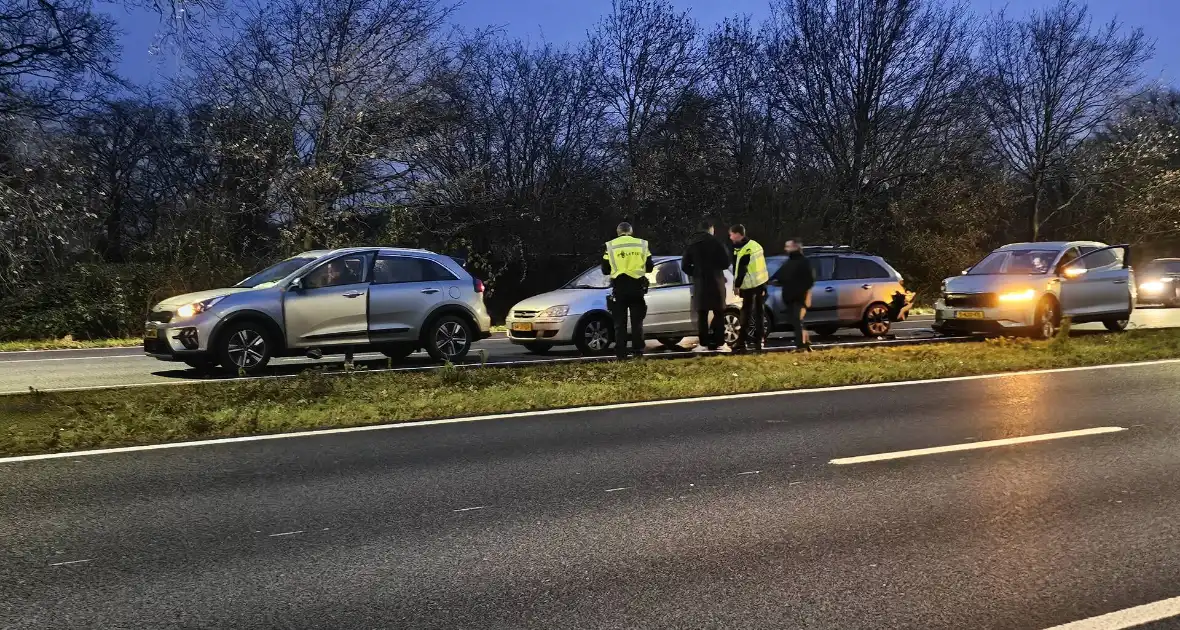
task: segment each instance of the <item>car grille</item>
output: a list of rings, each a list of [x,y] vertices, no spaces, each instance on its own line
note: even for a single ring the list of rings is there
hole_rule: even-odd
[[[537,317],[539,311],[533,310],[516,310],[513,312],[513,316],[518,319],[531,319]]]
[[[173,316],[173,312],[169,311],[151,311],[149,314],[148,321],[159,323],[169,323]]]
[[[995,293],[964,294],[958,293],[949,293],[944,298],[945,306],[953,308],[991,308],[996,306],[998,301]]]

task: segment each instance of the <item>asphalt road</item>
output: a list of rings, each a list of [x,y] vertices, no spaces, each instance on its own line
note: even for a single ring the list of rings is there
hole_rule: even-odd
[[[1180,362],[1153,365],[710,401],[149,451],[0,464],[0,628],[841,628],[1037,630],[1180,595],[1180,388]],[[1097,428],[1125,428],[1121,431],[867,463],[832,464],[840,458]],[[1177,617],[1149,627],[1176,627]]]
[[[113,349],[0,353],[0,394],[26,392],[32,387],[42,391],[179,382],[201,378],[217,378],[202,375],[181,363],[162,362],[144,355],[141,348],[117,348]],[[475,344],[468,362],[478,362],[478,349],[486,350],[488,363],[506,363],[558,359],[575,359],[580,356],[574,348],[557,348],[544,355],[536,355],[498,335]],[[268,375],[283,375],[292,374],[314,365],[340,367],[343,356],[330,356],[318,361],[302,358],[285,358],[272,362]],[[895,334],[900,338],[932,337],[929,318],[897,323]],[[386,357],[378,354],[365,354],[354,357],[356,361],[370,367],[387,367]],[[408,367],[437,366],[425,353],[418,353],[397,365]],[[857,331],[846,330],[833,340],[837,343],[865,342],[865,338]],[[660,344],[653,341],[648,343],[653,352],[661,351]],[[689,347],[695,345],[695,338],[689,338],[681,343]],[[784,340],[772,339],[772,343],[783,344]]]

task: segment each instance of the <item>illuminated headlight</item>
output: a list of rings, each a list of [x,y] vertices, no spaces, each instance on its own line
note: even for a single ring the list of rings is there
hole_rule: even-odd
[[[1000,294],[999,301],[1008,303],[1015,302],[1020,302],[1033,300],[1036,296],[1036,292],[1032,289],[1028,289],[1023,291]]]
[[[549,307],[538,314],[538,318],[558,318],[567,316],[569,312],[569,305],[559,305],[557,306]]]
[[[1158,293],[1164,290],[1164,284],[1160,281],[1149,281],[1151,282],[1146,282],[1140,285],[1140,290],[1146,293]]]
[[[176,316],[180,319],[187,319],[199,314],[207,311],[223,299],[226,296],[219,296],[191,304],[182,306],[176,310]]]

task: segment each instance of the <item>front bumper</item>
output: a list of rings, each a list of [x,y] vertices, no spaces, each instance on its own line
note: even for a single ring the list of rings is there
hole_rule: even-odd
[[[561,318],[548,318],[544,319],[530,318],[516,318],[510,315],[506,320],[507,335],[511,342],[520,345],[535,343],[543,343],[555,345],[567,345],[574,343],[574,330],[579,316],[572,315]]]
[[[940,298],[935,305],[935,329],[956,332],[995,333],[1014,332],[1033,327],[1035,323],[1035,300],[1027,303],[986,308],[948,308]]]
[[[146,322],[143,347],[146,355],[165,361],[181,361],[202,356],[208,353],[208,343],[218,320],[212,317],[198,319],[176,321],[167,323],[153,322]]]

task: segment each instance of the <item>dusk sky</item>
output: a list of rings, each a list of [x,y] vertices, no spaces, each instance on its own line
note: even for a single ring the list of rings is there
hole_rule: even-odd
[[[456,20],[462,27],[475,28],[497,26],[510,36],[536,42],[549,41],[561,44],[580,40],[610,7],[610,0],[468,0],[458,11]],[[1146,69],[1148,79],[1175,82],[1180,74],[1180,40],[1175,37],[1175,29],[1180,23],[1180,3],[1173,0],[1092,0],[1089,4],[1094,20],[1103,22],[1116,17],[1128,27],[1142,27],[1149,38],[1155,41],[1156,55]],[[112,6],[111,10],[121,23],[123,52],[121,72],[136,83],[153,82],[174,72],[179,62],[175,55],[154,57],[150,51],[160,27],[159,16],[146,12],[129,12]],[[768,14],[769,0],[672,0],[676,6],[687,9],[701,25],[712,25],[727,16],[747,13],[759,21]],[[1030,10],[1050,5],[1053,0],[968,0],[970,6],[981,15],[1006,7],[1011,15],[1022,15]]]

